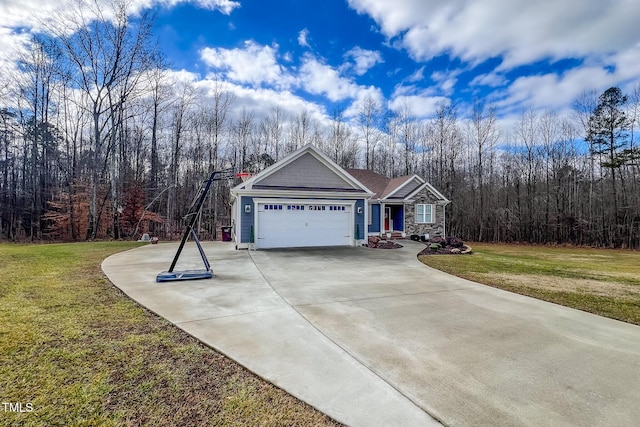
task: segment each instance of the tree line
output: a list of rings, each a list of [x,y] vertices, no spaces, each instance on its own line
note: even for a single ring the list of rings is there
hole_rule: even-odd
[[[452,201],[447,214],[447,232],[467,240],[567,244],[640,248],[640,153],[636,137],[640,106],[640,85],[629,96],[615,86],[600,94],[588,89],[575,101],[572,116],[562,117],[551,111],[524,110],[511,130],[500,129],[496,107],[477,99],[463,116],[455,105],[442,103],[430,119],[418,119],[407,105],[393,112],[370,96],[359,103],[354,117],[337,108],[329,117],[321,121],[305,110],[290,114],[278,106],[261,115],[241,107],[223,82],[215,81],[205,86],[172,75],[152,37],[153,17],[142,12],[132,25],[126,2],[115,2],[105,9],[96,2],[84,2],[85,7],[48,20],[49,37],[33,37],[31,50],[18,58],[16,72],[0,74],[0,234],[1,240],[80,240],[102,238],[137,238],[146,231],[164,238],[175,238],[182,232],[183,218],[200,184],[212,170],[228,168],[256,173],[307,143],[313,143],[344,168],[367,168],[392,177],[416,173],[423,176]],[[224,181],[215,183],[200,220],[203,238],[217,238],[219,226],[230,224],[229,187],[237,183]]]

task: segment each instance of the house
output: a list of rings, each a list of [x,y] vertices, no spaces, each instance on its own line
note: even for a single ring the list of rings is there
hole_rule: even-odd
[[[313,146],[308,144],[231,189],[232,203],[232,235],[238,249],[249,248],[257,249],[272,248],[320,246],[357,246],[366,242],[368,236],[385,234],[391,232],[404,235],[433,233],[438,232],[445,236],[445,207],[450,201],[423,179],[416,175],[392,179],[370,171],[342,168]]]
[[[392,178],[367,170],[357,169],[346,169],[347,172],[374,192],[374,196],[368,200],[368,235],[384,235],[390,233],[394,235],[427,235],[431,236],[438,235],[445,236],[445,207],[451,202],[430,184],[416,174]]]

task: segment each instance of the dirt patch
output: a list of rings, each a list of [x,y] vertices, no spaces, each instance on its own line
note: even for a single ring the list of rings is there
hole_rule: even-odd
[[[505,285],[520,286],[548,291],[586,293],[593,295],[609,297],[640,297],[640,286],[636,286],[618,282],[606,282],[595,280],[584,279],[564,278],[542,275],[533,275],[498,273],[477,273],[478,280],[486,283],[497,282]]]
[[[583,274],[589,274],[596,277],[600,278],[600,277],[604,280],[609,280],[610,278],[626,280],[633,282],[639,286],[640,286],[640,279],[636,273],[616,271],[614,272],[610,272],[598,270],[579,270]]]

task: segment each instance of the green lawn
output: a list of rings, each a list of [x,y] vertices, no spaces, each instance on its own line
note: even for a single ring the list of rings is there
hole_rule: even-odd
[[[332,420],[263,380],[137,305],[110,284],[100,270],[100,262],[110,254],[138,246],[127,242],[32,245],[0,244],[0,396],[2,402],[21,403],[25,411],[31,403],[33,412],[16,413],[0,409],[0,426],[52,425],[69,426],[93,426],[149,425],[153,426],[336,425]]]
[[[480,283],[631,323],[640,325],[640,252],[622,250],[516,245],[471,243],[473,254],[469,256],[434,255],[420,256],[421,261],[430,266]]]

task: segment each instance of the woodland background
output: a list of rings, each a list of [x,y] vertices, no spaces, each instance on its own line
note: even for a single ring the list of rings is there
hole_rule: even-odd
[[[205,90],[192,82],[171,77],[153,38],[153,16],[143,14],[134,26],[129,22],[126,4],[116,2],[108,17],[94,5],[91,13],[72,13],[50,19],[49,30],[53,37],[33,37],[31,51],[19,57],[19,73],[0,75],[0,239],[14,241],[113,239],[137,239],[144,231],[163,238],[176,238],[183,232],[183,218],[202,180],[212,171],[231,167],[239,171],[257,172],[305,144],[313,143],[343,167],[367,168],[391,176],[416,173],[424,177],[452,201],[447,216],[448,232],[466,240],[566,244],[640,248],[640,146],[636,135],[640,120],[640,84],[629,95],[614,87],[602,93],[586,88],[569,115],[563,117],[552,111],[523,111],[512,129],[500,129],[494,106],[478,98],[463,116],[455,105],[441,104],[432,118],[418,120],[408,106],[394,113],[370,97],[361,102],[357,118],[347,117],[337,108],[326,122],[316,122],[306,110],[290,116],[276,107],[263,117],[234,105],[234,98],[222,82]],[[203,239],[219,238],[219,227],[230,223],[229,187],[238,182],[220,181],[215,183],[202,213],[200,234]]]

